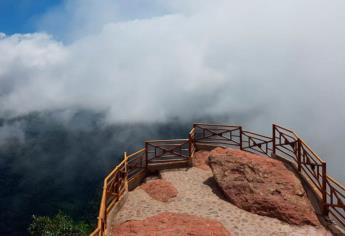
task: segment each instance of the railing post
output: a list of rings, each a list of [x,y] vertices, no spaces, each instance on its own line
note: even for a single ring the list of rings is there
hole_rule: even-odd
[[[194,144],[195,152],[196,150],[195,138],[196,132],[196,126],[197,125],[193,124],[194,134],[194,135],[192,142],[193,146]]]
[[[145,162],[146,168],[147,170],[148,168],[148,144],[149,143],[145,142],[145,160],[146,164]]]
[[[101,219],[101,228],[100,232],[101,230],[101,235],[103,235],[105,231],[105,223],[103,219]]]
[[[189,157],[191,157],[192,151],[192,138],[190,132],[189,134],[188,140],[189,146]]]
[[[240,141],[240,150],[243,150],[242,139],[242,127],[241,126],[239,127],[240,133],[239,137]]]
[[[322,214],[325,216],[329,215],[328,214],[327,196],[327,177],[326,166],[326,162],[322,162]]]
[[[192,165],[192,147],[193,143],[192,136],[189,132],[188,142],[189,144],[189,164]]]
[[[276,131],[275,133],[276,127],[274,123],[272,126],[272,152],[271,157],[274,158],[276,154]]]
[[[302,143],[300,138],[298,138],[297,143],[297,157],[298,171],[301,172],[301,155]]]
[[[128,190],[128,163],[127,156],[127,152],[124,152],[125,168],[125,186],[127,192]]]

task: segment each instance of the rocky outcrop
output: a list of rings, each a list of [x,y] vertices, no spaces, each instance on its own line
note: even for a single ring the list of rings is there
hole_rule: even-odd
[[[257,155],[247,152],[235,149],[216,148],[210,152],[209,158],[209,162],[215,178],[218,184],[226,196],[232,203],[241,208],[254,213],[265,216],[274,217],[291,224],[302,225],[302,224],[319,225],[319,221],[299,179],[280,161]]]
[[[151,235],[160,236],[210,236],[208,235],[217,236],[229,236],[230,234],[224,227],[222,224],[217,221],[191,215],[179,213],[172,213],[166,212],[141,220],[131,220],[116,226],[112,230],[112,235],[131,236],[153,236]]]
[[[153,180],[152,180],[140,186],[145,191],[154,199],[159,200],[157,201],[167,202],[172,198],[176,197],[178,192],[177,191],[175,187],[169,182],[164,180],[159,179]]]
[[[194,157],[193,160],[193,166],[203,170],[211,170],[209,164],[208,165],[208,160],[210,152],[208,151],[200,151],[196,152]]]

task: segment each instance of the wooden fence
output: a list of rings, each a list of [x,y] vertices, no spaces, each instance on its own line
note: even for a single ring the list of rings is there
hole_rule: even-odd
[[[189,149],[189,139],[172,139],[170,140],[158,140],[146,141],[145,143],[146,157],[146,161],[147,165],[156,163],[159,164],[163,163],[176,161],[187,160],[190,158]]]
[[[108,176],[104,180],[102,196],[100,206],[98,219],[98,223],[97,227],[95,231],[90,234],[92,235],[98,235],[100,236],[107,235],[108,226],[108,217],[111,211],[123,198],[128,190],[128,169],[127,171],[128,158],[125,154],[123,159]]]
[[[97,229],[90,236],[104,236],[109,234],[108,217],[110,213],[115,207],[120,208],[128,190],[137,186],[144,177],[150,165],[159,165],[167,163],[183,162],[190,164],[198,147],[203,146],[215,147],[219,146],[226,147],[234,147],[251,152],[274,158],[280,157],[290,162],[301,176],[309,185],[317,197],[323,215],[329,218],[345,229],[345,186],[327,175],[326,163],[292,130],[273,124],[272,129],[272,137],[267,136],[252,132],[243,130],[241,126],[217,124],[211,124],[195,123],[188,135],[188,139],[160,140],[145,141],[145,148],[127,156],[125,152],[123,159],[105,179],[99,213]]]
[[[336,221],[341,227],[345,228],[345,207],[344,203],[345,199],[345,187],[327,174],[326,162],[321,159],[294,131],[285,128],[278,125],[273,125],[273,156],[276,155],[281,156],[295,165],[296,170],[306,179],[316,195],[319,201],[323,216],[330,216],[331,219]]]
[[[242,143],[241,138],[241,126],[226,125],[208,124],[197,123],[193,125],[193,129],[195,130],[195,134],[193,142],[204,145],[215,146],[241,146]]]

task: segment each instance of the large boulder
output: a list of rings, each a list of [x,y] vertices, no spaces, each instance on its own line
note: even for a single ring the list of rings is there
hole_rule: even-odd
[[[311,204],[298,177],[291,171],[280,161],[235,149],[216,148],[210,152],[209,159],[209,163],[213,172],[215,179],[227,198],[238,207],[257,214],[277,218],[291,224],[301,225],[305,224],[316,225],[320,224]]]
[[[155,179],[157,180],[152,180],[148,182],[141,185],[141,188],[154,199],[159,200],[157,201],[167,202],[171,199],[177,196],[178,192],[176,188],[168,181],[160,179]]]
[[[131,236],[178,236],[210,236],[208,235],[217,236],[230,236],[230,233],[226,230],[222,224],[215,220],[208,219],[196,216],[186,214],[165,212],[151,217],[149,217],[143,220],[131,220],[116,226],[112,230],[112,235]]]

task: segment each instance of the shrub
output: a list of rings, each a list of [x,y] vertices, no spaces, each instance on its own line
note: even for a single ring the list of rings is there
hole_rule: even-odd
[[[28,229],[30,235],[37,236],[81,236],[88,235],[90,230],[89,226],[84,223],[75,222],[68,216],[60,212],[53,217],[41,216],[37,216],[33,215],[33,220]]]

